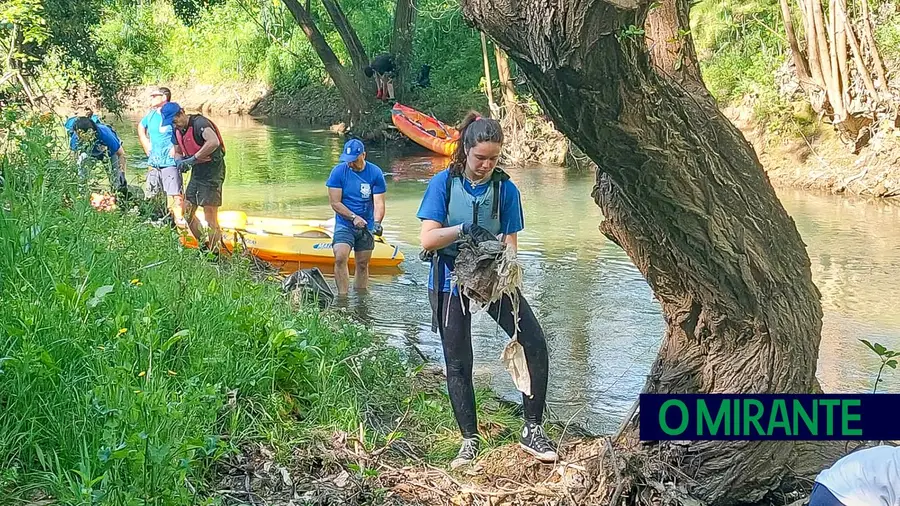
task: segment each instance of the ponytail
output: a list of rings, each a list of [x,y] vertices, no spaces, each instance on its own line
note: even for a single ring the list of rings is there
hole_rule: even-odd
[[[469,149],[482,142],[491,142],[502,143],[504,138],[502,128],[498,120],[482,117],[474,111],[470,111],[464,118],[457,127],[460,133],[458,142],[449,167],[451,177],[460,176],[465,172],[467,153]]]

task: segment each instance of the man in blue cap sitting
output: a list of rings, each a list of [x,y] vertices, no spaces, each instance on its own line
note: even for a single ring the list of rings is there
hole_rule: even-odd
[[[330,204],[335,213],[335,225],[333,237],[333,250],[335,258],[335,279],[339,296],[347,295],[349,288],[349,271],[348,264],[351,249],[354,253],[355,265],[355,286],[357,290],[366,290],[368,282],[369,264],[374,246],[374,235],[382,235],[381,221],[384,219],[386,183],[381,169],[366,160],[366,152],[363,142],[357,139],[351,139],[345,144],[339,159],[341,163],[334,167],[326,183],[328,189]]]

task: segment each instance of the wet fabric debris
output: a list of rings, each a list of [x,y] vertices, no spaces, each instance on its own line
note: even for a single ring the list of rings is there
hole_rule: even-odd
[[[500,358],[518,390],[531,397],[531,381],[523,348],[517,339],[519,316],[519,296],[521,292],[523,279],[523,268],[518,260],[514,249],[499,241],[484,241],[477,243],[469,237],[458,243],[459,251],[451,278],[451,284],[458,288],[460,296],[464,296],[469,299],[469,310],[471,314],[476,314],[506,296],[512,301],[511,308],[516,324],[511,339],[502,352]]]

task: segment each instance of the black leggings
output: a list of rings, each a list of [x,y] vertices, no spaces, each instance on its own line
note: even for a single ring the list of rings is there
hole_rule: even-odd
[[[471,332],[471,314],[468,309],[468,298],[461,302],[467,305],[464,313],[459,295],[443,294],[443,309],[437,315],[447,371],[447,383],[452,408],[463,437],[473,437],[478,433],[473,380],[473,354]],[[523,394],[525,422],[542,423],[548,380],[548,356],[545,338],[541,327],[528,303],[519,293],[519,330],[517,339],[523,347],[531,380],[531,399]],[[499,323],[508,336],[512,336],[514,328],[511,299],[505,295],[502,300],[495,303],[488,308],[489,315]],[[436,302],[436,294],[431,292],[431,303]]]

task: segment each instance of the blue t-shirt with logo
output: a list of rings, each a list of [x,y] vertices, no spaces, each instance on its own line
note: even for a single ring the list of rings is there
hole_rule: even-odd
[[[92,146],[89,155],[94,158],[101,159],[107,154],[111,155],[117,152],[121,146],[121,141],[113,130],[109,127],[103,124],[97,123],[97,138]],[[79,142],[78,135],[73,131],[70,138],[70,147],[72,151],[77,151]]]
[[[352,212],[366,220],[369,230],[374,230],[374,195],[386,193],[386,182],[382,171],[378,166],[366,161],[364,169],[358,172],[353,170],[348,163],[341,163],[334,167],[326,183],[327,188],[342,188],[342,203]],[[352,222],[336,213],[336,227],[353,228]]]
[[[447,181],[450,176],[448,170],[443,170],[434,176],[430,181],[427,187],[418,211],[417,216],[420,220],[430,220],[443,223],[447,216]],[[500,191],[500,214],[501,234],[510,234],[517,233],[524,229],[524,217],[519,190],[511,180],[501,182]],[[474,187],[467,183],[462,184],[465,191],[476,198],[486,193],[492,182],[489,180]],[[450,292],[450,269],[445,267],[443,292]],[[428,288],[434,290],[433,269],[429,269]]]
[[[145,129],[149,138],[151,146],[150,152],[148,158],[148,165],[158,168],[172,167],[175,166],[175,161],[172,156],[173,138],[173,129],[171,125],[162,127],[162,117],[158,109],[151,109],[140,122],[140,127]]]

